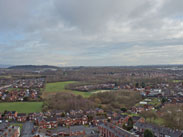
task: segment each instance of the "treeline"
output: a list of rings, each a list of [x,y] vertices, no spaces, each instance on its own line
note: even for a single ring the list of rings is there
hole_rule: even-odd
[[[8,69],[3,71],[4,72],[5,71],[5,74],[13,76],[16,75],[20,75],[20,77],[23,73],[24,75],[45,76],[47,77],[47,82],[69,81],[83,81],[87,83],[93,84],[97,84],[114,83],[119,86],[128,83],[134,83],[138,82],[140,83],[145,81],[147,83],[160,83],[166,81],[168,81],[167,78],[170,73],[172,73],[171,71],[163,70],[158,70],[153,68],[149,68],[127,67],[79,67],[77,68],[57,68],[53,71],[50,69],[40,69],[40,71],[36,71],[33,69]],[[24,66],[30,68],[35,67],[33,66]],[[49,67],[52,68],[52,66],[43,66],[43,67]],[[38,66],[38,68],[42,68],[42,66],[40,66]]]
[[[97,90],[111,90],[115,88],[116,84],[115,83],[111,83],[99,84],[87,84],[81,85],[84,83],[79,84],[81,83],[77,83],[75,84],[71,84],[67,85],[66,89],[80,91],[87,92]]]
[[[165,79],[161,75],[153,77],[152,78],[152,74],[157,73],[161,74],[168,73],[163,70],[161,71],[156,69],[148,68],[137,68],[117,67],[79,67],[77,68],[61,68],[56,71],[48,71],[40,72],[41,75],[45,75],[47,76],[47,80],[48,82],[65,81],[71,81],[69,80],[76,81],[84,81],[90,83],[95,83],[99,84],[108,83],[112,83],[116,82],[118,85],[122,84],[126,82],[130,82],[137,81],[142,79],[150,81],[155,78],[160,78],[158,77]],[[158,80],[153,80],[154,82]]]

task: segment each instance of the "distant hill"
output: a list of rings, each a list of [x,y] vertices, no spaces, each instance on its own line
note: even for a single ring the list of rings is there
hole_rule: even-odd
[[[11,66],[11,65],[4,64],[0,64],[0,68],[7,68]]]
[[[29,70],[33,70],[46,69],[58,69],[60,68],[56,66],[42,65],[20,65],[16,66],[12,66],[7,68],[10,69],[20,69]]]

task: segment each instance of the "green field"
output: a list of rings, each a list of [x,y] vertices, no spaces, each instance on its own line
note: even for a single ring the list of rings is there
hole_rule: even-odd
[[[84,97],[88,97],[93,93],[91,92],[84,92],[78,91],[68,90],[64,88],[69,84],[77,83],[74,81],[65,81],[67,82],[62,82],[48,83],[46,85],[45,92],[49,93],[50,91],[50,93],[61,92],[70,92],[75,94],[76,95],[80,95]]]
[[[0,103],[0,112],[4,112],[5,110],[12,111],[16,111],[20,113],[26,113],[37,112],[41,112],[43,103],[41,102],[13,102],[11,103]]]
[[[67,82],[62,82],[48,83],[46,85],[45,92],[54,92],[67,91],[65,88],[65,86],[67,86],[69,84],[77,83],[74,81],[65,81]]]

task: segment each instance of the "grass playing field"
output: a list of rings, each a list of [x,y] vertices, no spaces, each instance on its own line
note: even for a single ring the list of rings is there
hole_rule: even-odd
[[[45,92],[54,92],[67,91],[65,88],[65,86],[69,85],[67,84],[77,83],[74,81],[65,81],[67,82],[62,82],[48,83],[46,85]]]
[[[71,92],[76,95],[80,95],[84,97],[88,97],[93,93],[89,92],[85,92],[77,91],[69,90],[65,89],[65,86],[69,85],[67,84],[77,83],[74,81],[65,81],[67,82],[62,82],[48,83],[46,84],[45,93],[44,95],[49,96],[47,95],[51,95],[49,93],[64,92]]]
[[[16,111],[20,113],[26,113],[37,112],[41,112],[43,103],[41,102],[11,102],[13,103],[9,102],[11,103],[0,103],[0,112],[4,112],[5,110],[12,111]]]

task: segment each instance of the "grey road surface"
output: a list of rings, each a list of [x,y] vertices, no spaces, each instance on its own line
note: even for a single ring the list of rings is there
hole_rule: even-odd
[[[32,122],[27,122],[23,124],[23,127],[21,133],[21,137],[31,137],[32,133],[32,128],[33,130],[34,126]]]

